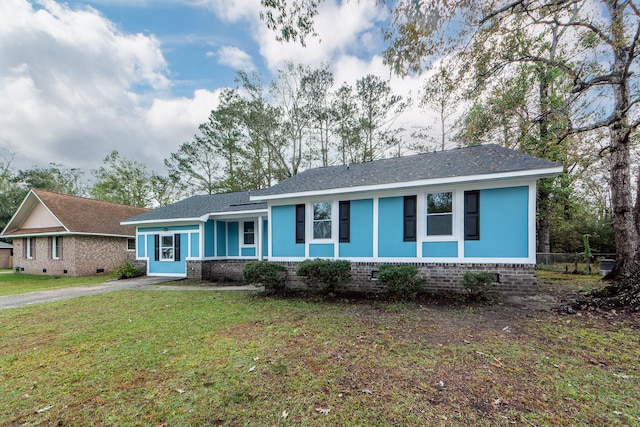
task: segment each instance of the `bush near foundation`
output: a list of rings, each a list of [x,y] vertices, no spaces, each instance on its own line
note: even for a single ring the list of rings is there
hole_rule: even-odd
[[[266,288],[274,290],[282,290],[285,288],[287,277],[287,270],[284,266],[266,261],[252,261],[245,264],[243,268],[243,279],[246,284],[262,284]]]
[[[313,260],[306,260],[297,265],[296,270],[296,274],[301,277],[310,288],[320,288],[325,291],[332,292],[337,290],[340,286],[350,282],[352,277],[351,274],[351,265],[350,261],[342,260],[333,260],[315,259]]]
[[[468,272],[464,274],[462,283],[464,287],[470,295],[476,298],[481,298],[486,297],[488,293],[492,291],[495,287],[496,276],[494,273],[484,272],[478,272],[476,273]]]
[[[132,278],[141,276],[145,275],[145,271],[142,269],[136,266],[131,262],[125,262],[115,269],[111,271],[110,275],[117,279],[121,279]]]
[[[379,267],[378,280],[385,285],[390,295],[405,299],[415,299],[419,291],[423,290],[424,280],[418,277],[418,268],[414,265],[400,265],[384,264]]]

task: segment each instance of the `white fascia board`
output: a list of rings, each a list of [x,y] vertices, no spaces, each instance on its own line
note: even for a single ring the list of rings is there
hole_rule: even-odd
[[[203,217],[189,218],[160,219],[154,220],[126,221],[121,221],[120,224],[123,225],[146,226],[155,226],[165,224],[170,224],[174,225],[177,223],[192,224],[195,222],[206,222],[207,216],[201,216]]]
[[[268,214],[268,209],[264,209],[237,211],[221,212],[211,213],[204,216],[205,222],[207,218],[226,219],[243,218],[247,217],[262,216],[259,214]]]
[[[33,233],[23,233],[19,234],[2,236],[4,238],[18,238],[37,237],[60,236],[95,236],[106,237],[129,238],[135,238],[135,235],[129,235],[107,234],[96,233],[76,232],[63,231],[59,232]]]
[[[467,176],[451,177],[421,180],[405,182],[397,182],[373,185],[367,185],[351,187],[346,187],[291,193],[286,193],[274,195],[256,196],[250,196],[250,201],[264,201],[295,198],[302,197],[315,197],[327,195],[364,192],[368,192],[399,189],[400,188],[408,188],[456,184],[468,182],[474,182],[491,181],[524,178],[534,178],[538,179],[555,176],[563,171],[563,167],[560,166],[551,168],[491,174],[484,174]]]

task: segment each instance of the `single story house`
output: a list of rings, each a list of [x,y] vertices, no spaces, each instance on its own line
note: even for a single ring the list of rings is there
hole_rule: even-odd
[[[0,242],[0,269],[5,269],[12,268],[13,245],[5,242]]]
[[[562,171],[561,165],[496,145],[484,145],[355,164],[310,169],[266,189],[247,192],[193,197],[126,220],[123,224],[137,226],[137,259],[146,262],[148,274],[170,275],[216,280],[241,280],[241,269],[246,260],[265,259],[288,266],[291,286],[301,286],[294,274],[297,263],[310,258],[344,259],[352,261],[353,289],[372,291],[381,289],[375,277],[381,263],[409,263],[417,265],[431,290],[460,290],[462,277],[467,271],[495,273],[501,293],[530,294],[536,290],[536,180],[554,176]]]
[[[120,225],[121,220],[149,211],[149,209],[129,206],[74,196],[55,193],[37,189],[31,189],[3,231],[0,237],[13,239],[14,256],[13,265],[23,272],[30,274],[85,276],[107,273],[127,260],[135,261],[135,227]]]

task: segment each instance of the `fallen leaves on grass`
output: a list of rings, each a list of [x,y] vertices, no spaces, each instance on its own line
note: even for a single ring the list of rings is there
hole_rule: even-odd
[[[44,407],[40,409],[36,410],[36,413],[43,413],[48,411],[53,408],[54,405],[50,405],[45,407]]]
[[[288,413],[287,411],[283,411],[281,415],[282,418],[285,419],[288,417]]]
[[[315,409],[316,411],[317,412],[323,415],[327,415],[330,413],[331,409],[329,408],[316,407]]]

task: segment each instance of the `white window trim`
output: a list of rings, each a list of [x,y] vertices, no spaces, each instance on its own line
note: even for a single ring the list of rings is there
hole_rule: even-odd
[[[159,235],[159,261],[157,262],[174,262],[175,258],[175,237],[173,233],[164,233]],[[168,258],[163,258],[163,237],[171,237],[172,244],[171,245],[171,249],[172,249],[171,253],[172,255],[170,259]]]
[[[53,260],[58,260],[60,259],[58,251],[58,242],[59,236],[52,236],[51,247],[51,256]]]
[[[127,251],[130,252],[135,252],[137,248],[137,237],[133,238],[127,238],[127,244],[126,242],[127,247]],[[134,247],[133,249],[129,249],[129,241],[132,240],[134,241]]]
[[[241,220],[243,221],[239,221],[241,225],[239,228],[239,234],[240,248],[256,248],[257,246],[257,221],[255,220]],[[254,227],[253,236],[254,234],[254,243],[252,244],[245,244],[244,241],[244,234],[245,236],[244,227],[245,223],[253,223]]]
[[[421,196],[422,201],[418,200],[418,214],[421,219],[420,223],[421,223],[422,230],[418,230],[423,242],[449,242],[459,239],[459,231],[458,220],[461,216],[457,210],[458,206],[464,206],[458,201],[459,194],[465,193],[451,189],[438,189],[425,192]],[[452,193],[452,233],[448,235],[427,235],[427,221],[428,217],[427,206],[427,194],[446,193]]]
[[[311,244],[331,244],[335,243],[337,236],[336,230],[338,225],[336,212],[337,212],[337,202],[333,200],[322,199],[320,200],[314,200],[306,204],[306,218],[310,219],[306,223],[306,233],[309,238],[305,239]],[[331,238],[314,238],[313,228],[314,222],[314,203],[329,203],[331,207]]]
[[[26,259],[33,259],[33,256],[31,248],[32,248],[32,237],[27,237],[26,240],[25,245],[26,243]]]

